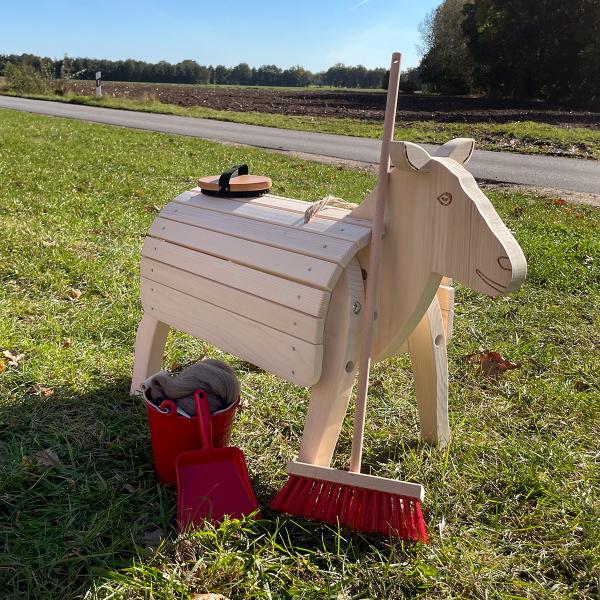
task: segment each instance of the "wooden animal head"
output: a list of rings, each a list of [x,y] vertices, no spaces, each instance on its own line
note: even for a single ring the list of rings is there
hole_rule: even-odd
[[[433,299],[442,276],[452,277],[469,288],[494,297],[518,288],[526,276],[526,260],[520,247],[472,176],[463,166],[469,159],[473,151],[474,139],[459,138],[444,144],[433,156],[418,145],[407,142],[392,142],[390,152],[393,167],[389,174],[389,193],[386,204],[386,222],[381,277],[380,319],[374,356],[380,353],[389,355],[415,327]],[[351,214],[365,218],[372,218],[377,189]],[[367,252],[358,257],[364,267]]]
[[[526,260],[520,247],[500,218],[489,200],[479,188],[474,178],[463,166],[471,157],[474,146],[474,139],[459,138],[446,143],[432,156],[418,145],[405,142],[392,142],[390,153],[396,172],[390,176],[404,187],[415,188],[409,209],[421,228],[419,233],[430,247],[424,253],[429,255],[433,271],[453,278],[472,289],[491,296],[495,296],[517,289],[526,277]],[[396,187],[390,195],[390,204],[397,201],[396,194],[408,191]]]

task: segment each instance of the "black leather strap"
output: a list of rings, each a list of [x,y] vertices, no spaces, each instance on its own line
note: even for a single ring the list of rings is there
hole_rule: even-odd
[[[219,178],[219,190],[221,193],[230,191],[230,180],[233,174],[237,171],[239,175],[247,175],[249,171],[247,164],[242,164],[233,167],[222,173]]]

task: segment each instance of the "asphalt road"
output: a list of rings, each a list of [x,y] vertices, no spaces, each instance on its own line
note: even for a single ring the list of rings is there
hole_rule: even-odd
[[[285,152],[295,152],[370,163],[378,163],[380,142],[373,139],[304,132],[179,116],[138,112],[26,99],[0,95],[0,108],[6,108],[125,127],[191,136],[209,140],[241,144]],[[475,177],[491,181],[538,186],[570,191],[600,194],[600,161],[476,150],[467,167]],[[425,145],[429,151],[435,146]]]

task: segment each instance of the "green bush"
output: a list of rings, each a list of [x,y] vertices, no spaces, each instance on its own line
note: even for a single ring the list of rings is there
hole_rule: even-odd
[[[22,64],[16,65],[8,62],[5,66],[4,73],[9,89],[20,94],[46,94],[50,89],[50,81],[45,76],[43,72],[38,71],[31,66],[26,64]]]

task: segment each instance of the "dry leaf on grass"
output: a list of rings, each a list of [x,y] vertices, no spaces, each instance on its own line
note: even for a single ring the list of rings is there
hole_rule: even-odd
[[[584,218],[584,216],[580,211],[576,209],[571,207],[568,207],[563,210],[578,219],[580,220]]]
[[[46,449],[38,452],[35,454],[34,459],[37,464],[43,466],[59,466],[62,464],[58,456],[54,451],[50,449]]]
[[[0,374],[4,372],[6,370],[6,366],[5,361],[0,359]]]
[[[468,355],[466,358],[470,364],[480,364],[483,373],[488,376],[496,376],[508,370],[519,368],[520,364],[512,362],[504,358],[500,353],[488,350],[480,350],[479,353]]]
[[[15,354],[8,350],[6,350],[1,354],[8,359],[8,365],[16,367],[19,366],[19,362],[26,356],[23,354]]]
[[[561,198],[557,198],[557,199],[552,200],[553,205],[558,206],[563,206],[568,203],[567,202],[567,201]]]
[[[67,292],[67,296],[72,300],[76,300],[80,298],[82,294],[82,291],[78,289],[74,288],[70,288]]]
[[[224,596],[220,594],[208,593],[204,593],[206,594],[194,594],[191,598],[190,600],[230,600]]]
[[[151,213],[156,213],[160,211],[160,208],[156,205],[148,205],[144,206],[144,211]]]
[[[34,385],[30,387],[27,391],[28,394],[45,397],[51,397],[54,393],[54,389],[50,387],[46,387],[39,383],[35,383]]]
[[[384,389],[384,383],[382,379],[373,379],[373,381],[369,383],[369,387],[373,388],[374,389],[378,388],[379,389]]]
[[[123,486],[123,489],[129,492],[130,493],[134,493],[138,490],[137,486],[134,485],[130,483],[128,483]]]
[[[72,341],[71,339],[67,337],[62,340],[62,348],[68,348],[72,345]]]
[[[53,247],[57,246],[57,242],[51,239],[47,239],[49,240],[42,240],[42,245],[45,247]]]

